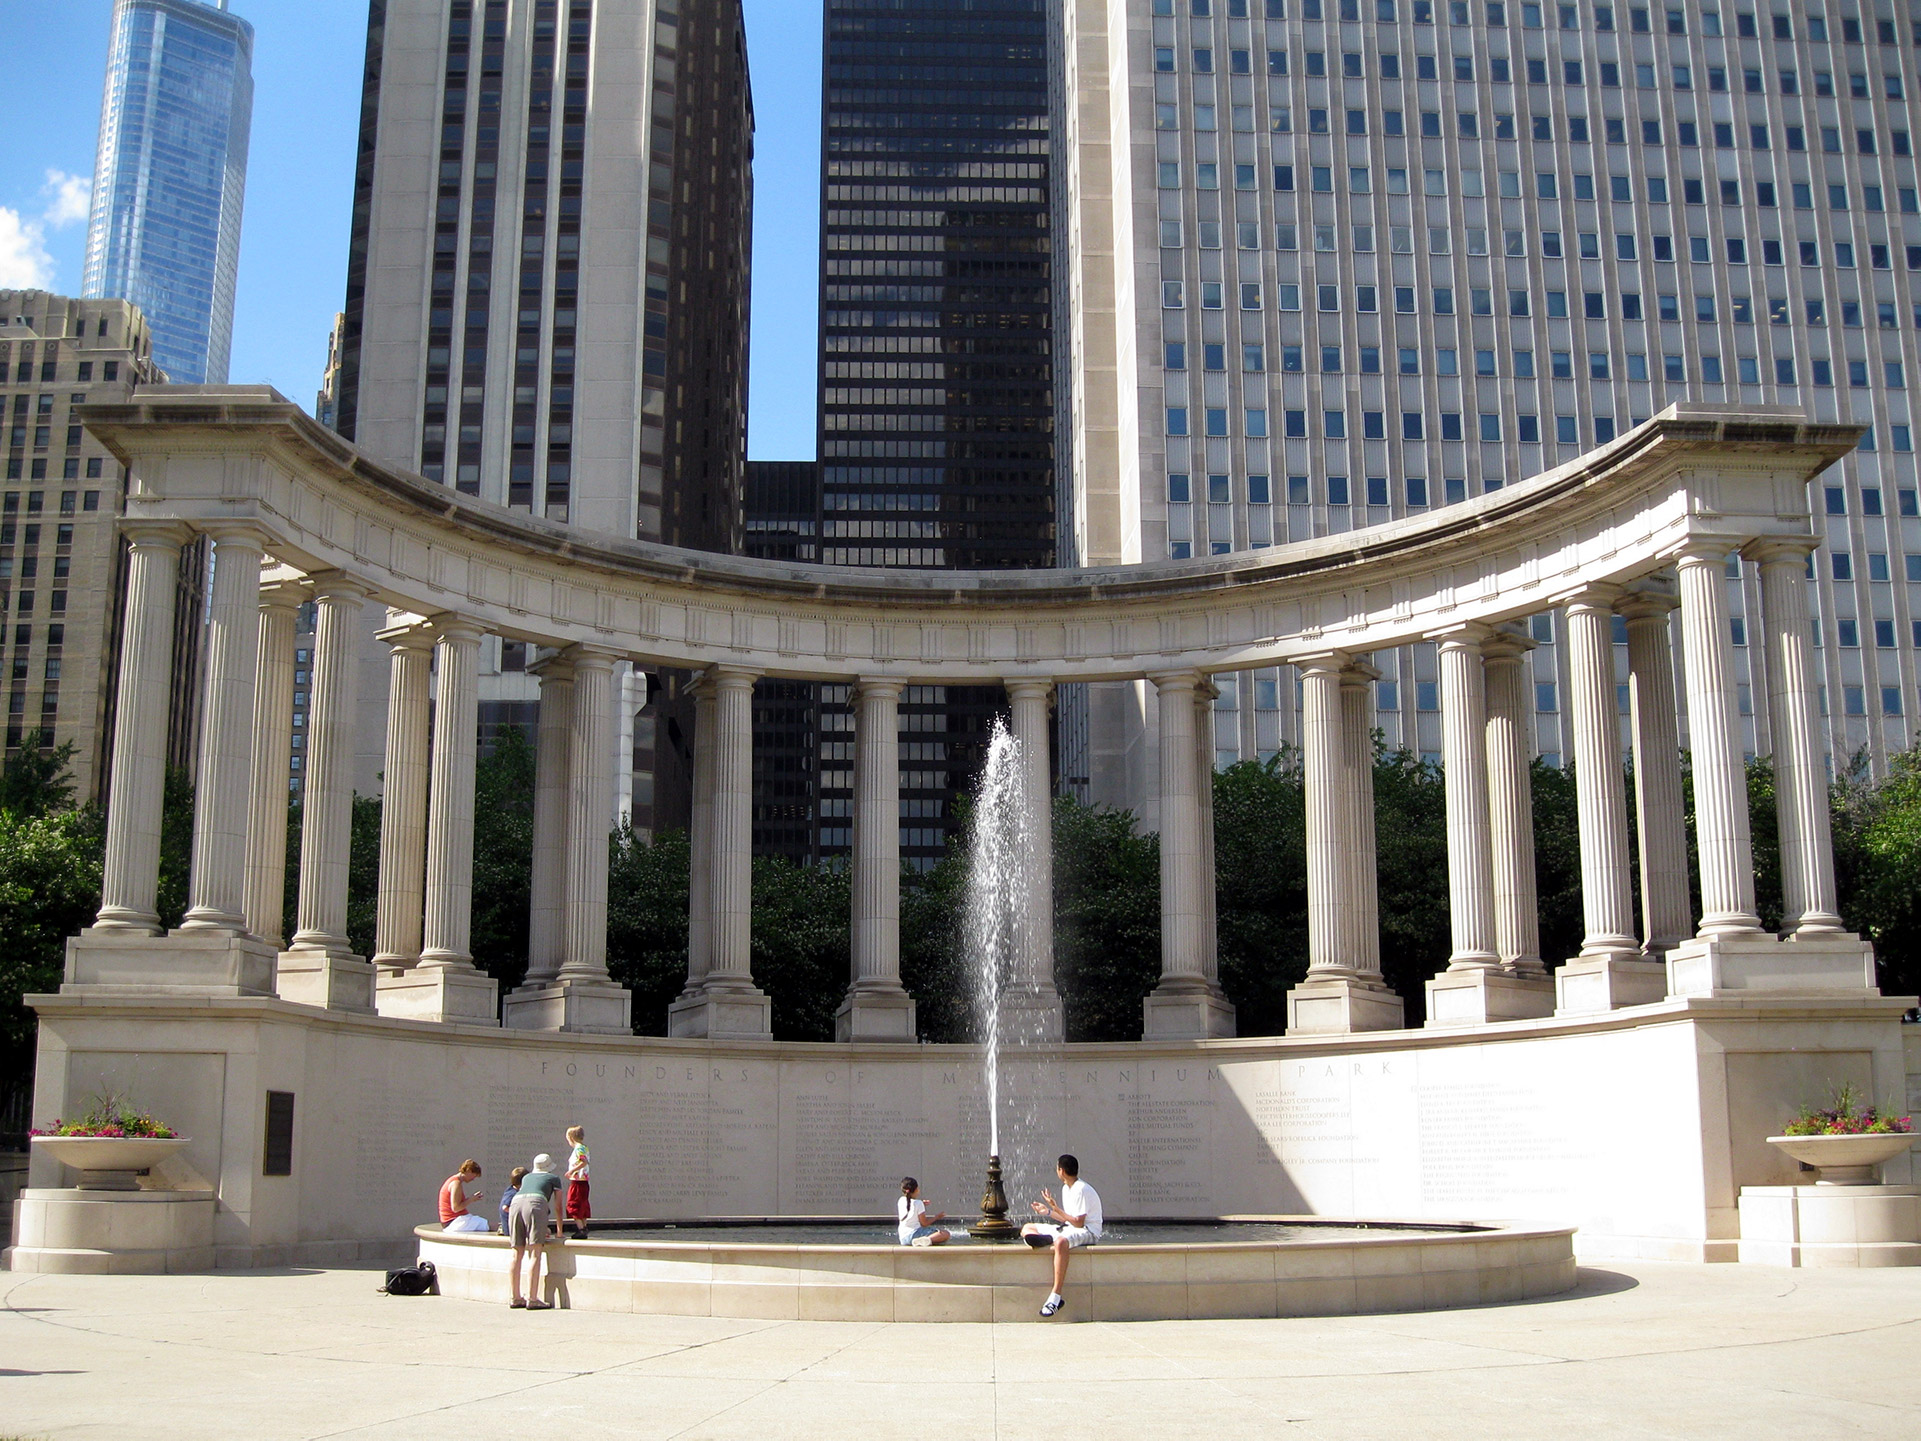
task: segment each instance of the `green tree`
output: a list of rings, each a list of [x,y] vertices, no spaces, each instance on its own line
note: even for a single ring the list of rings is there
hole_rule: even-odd
[[[99,811],[66,809],[38,815],[0,807],[0,932],[7,940],[0,948],[0,1093],[31,1081],[37,1019],[22,1003],[22,995],[55,992],[62,982],[66,939],[91,922],[99,904],[104,837]]]
[[[1279,1035],[1286,1027],[1286,992],[1304,981],[1308,966],[1305,790],[1298,752],[1286,748],[1264,762],[1242,762],[1217,772],[1213,780],[1219,970],[1222,986],[1236,1008],[1238,1029],[1244,1035]]]
[[[834,1039],[834,1015],[846,991],[850,976],[851,891],[847,872],[837,867],[802,866],[784,858],[756,857],[752,864],[752,922],[751,963],[754,980],[771,998],[774,1039],[826,1041]]]
[[[901,915],[901,971],[903,985],[916,1001],[916,1025],[921,1039],[933,1042],[958,1042],[978,1039],[979,1026],[975,1011],[976,982],[962,943],[961,922],[965,904],[966,866],[964,849],[956,843],[937,864],[924,873],[903,872]]]
[[[1376,820],[1380,938],[1383,979],[1404,998],[1408,1025],[1419,1026],[1425,1017],[1425,981],[1445,966],[1451,951],[1446,848],[1445,793],[1440,766],[1408,750],[1377,750],[1375,769]]]
[[[1142,1032],[1142,1000],[1158,981],[1160,969],[1159,837],[1137,832],[1132,812],[1085,805],[1071,798],[1057,798],[1053,807],[1055,922],[1055,976],[1063,998],[1066,1036],[1069,1041],[1137,1040]]]
[[[634,1028],[640,1034],[665,1035],[668,1006],[684,987],[687,973],[689,846],[685,831],[666,831],[650,842],[624,825],[610,837],[608,964],[611,978],[631,990]]]
[[[533,850],[533,800],[536,788],[536,752],[519,726],[505,726],[496,731],[491,750],[476,764],[473,872],[472,951],[477,966],[498,981],[502,994],[520,984],[527,971],[531,912],[531,877]]]
[[[1538,925],[1542,958],[1551,968],[1578,954],[1585,937],[1575,772],[1572,763],[1562,768],[1549,765],[1536,758],[1530,768]],[[1442,851],[1446,848],[1443,822]]]
[[[19,816],[38,816],[66,809],[72,804],[73,787],[69,768],[76,744],[70,739],[57,747],[51,747],[50,736],[42,729],[35,729],[24,736],[17,750],[0,767],[0,810]]]
[[[1854,895],[1843,897],[1843,914],[1862,929],[1875,946],[1882,993],[1903,996],[1921,995],[1921,744],[1892,758],[1888,777],[1874,790],[1871,801],[1856,812],[1858,822],[1849,849],[1857,863]]]

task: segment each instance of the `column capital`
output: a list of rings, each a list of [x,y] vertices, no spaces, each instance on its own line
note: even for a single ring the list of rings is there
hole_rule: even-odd
[[[211,538],[217,543],[250,545],[264,552],[267,548],[267,537],[263,529],[254,522],[240,519],[207,521],[198,526],[199,532]]]
[[[125,518],[120,521],[119,528],[130,544],[137,548],[180,550],[194,535],[193,529],[182,522]]]
[[[526,672],[539,678],[543,684],[550,682],[572,682],[574,675],[574,659],[568,650],[544,649],[540,655],[526,666]]]
[[[1675,553],[1674,562],[1677,569],[1724,565],[1728,556],[1740,548],[1741,542],[1735,538],[1707,535],[1690,535]]]
[[[869,697],[897,699],[905,688],[905,681],[891,677],[861,677],[853,682],[851,694],[854,701],[858,702]]]
[[[1804,566],[1808,557],[1822,543],[1821,538],[1813,535],[1771,536],[1754,541],[1741,550],[1744,557],[1760,565],[1791,565],[1798,568]]]
[[[1196,668],[1170,671],[1150,672],[1147,677],[1161,694],[1195,689],[1204,681],[1203,674]]]
[[[280,567],[263,568],[259,596],[260,610],[296,610],[309,599],[310,587],[305,578],[274,574]]]
[[[1490,623],[1479,621],[1469,621],[1446,627],[1438,628],[1425,633],[1423,639],[1436,644],[1443,650],[1467,650],[1476,652],[1497,634],[1497,628]]]
[[[750,689],[760,678],[760,672],[748,667],[726,663],[717,663],[709,666],[701,677],[718,690],[731,689]]]
[[[315,573],[309,577],[314,599],[319,600],[351,601],[356,605],[373,595],[373,589],[364,582],[341,571],[334,570]]]
[[[1589,585],[1565,597],[1562,601],[1562,609],[1569,614],[1580,612],[1601,614],[1611,619],[1618,609],[1624,593],[1623,587],[1617,584],[1603,582]]]
[[[430,618],[437,635],[437,642],[453,645],[477,645],[487,632],[481,625],[464,617],[450,613],[443,613]]]
[[[605,647],[588,644],[577,644],[567,647],[559,654],[571,662],[577,674],[582,671],[609,671],[625,657],[621,652]]]
[[[438,630],[431,622],[417,615],[389,611],[389,625],[376,632],[376,638],[395,650],[431,650],[437,638]]]
[[[1483,660],[1489,664],[1519,663],[1528,653],[1537,648],[1539,643],[1518,626],[1503,624],[1482,645]]]
[[[1293,656],[1286,663],[1295,667],[1304,677],[1310,675],[1344,675],[1348,669],[1356,663],[1355,658],[1350,653],[1339,650],[1327,650]]]
[[[1004,679],[1003,684],[1010,698],[1033,698],[1037,696],[1043,700],[1051,700],[1055,690],[1055,683],[1051,678],[1016,677]]]
[[[1648,577],[1625,588],[1615,606],[1615,611],[1631,625],[1641,622],[1656,621],[1665,624],[1668,616],[1680,605],[1678,593],[1667,580]]]
[[[1370,686],[1382,678],[1382,672],[1374,666],[1358,659],[1352,659],[1340,671],[1342,689],[1363,689]]]

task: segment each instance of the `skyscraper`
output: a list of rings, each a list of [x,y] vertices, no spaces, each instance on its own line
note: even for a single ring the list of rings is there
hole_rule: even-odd
[[[831,564],[892,567],[995,568],[1053,565],[1056,491],[1049,7],[1040,0],[908,0],[883,8],[857,0],[827,0],[825,12],[820,559]],[[901,697],[903,856],[926,866],[945,852],[956,797],[979,765],[991,715],[1003,702],[997,688],[919,686]],[[820,850],[829,856],[851,845],[852,747],[828,738],[838,725],[852,725],[846,687],[823,687]]]
[[[116,0],[103,97],[82,294],[125,299],[140,307],[152,329],[153,360],[175,384],[227,382],[252,105],[252,26],[245,20],[197,0]]]
[[[753,122],[739,0],[372,0],[337,392],[336,428],[377,457],[469,493],[593,532],[731,552],[739,545]],[[537,693],[522,647],[491,642],[483,658],[482,726],[527,719]],[[634,732],[633,821],[644,831],[652,822],[656,724],[679,690],[668,683]]]
[[[1921,215],[1912,130],[1921,23],[1882,5],[1852,13],[1733,4],[1674,7],[1403,0],[1069,0],[1061,53],[1072,127],[1060,150],[1073,347],[1072,558],[1091,564],[1207,558],[1328,536],[1461,502],[1572,460],[1676,401],[1800,407],[1814,419],[1871,425],[1860,450],[1818,486],[1828,537],[1810,565],[1829,753],[1837,767],[1863,751],[1876,766],[1913,738],[1921,632],[1921,545],[1910,377],[1921,376]],[[1151,805],[1152,704],[1137,687],[1090,687],[1095,798]],[[1214,720],[1220,761],[1268,755],[1299,736],[1295,677],[1285,668],[1225,677]],[[1390,744],[1431,755],[1440,749],[1435,647],[1374,656],[1376,717]],[[1740,669],[1737,701],[1751,753],[1769,754],[1766,657],[1747,647],[1745,618],[1758,612],[1757,568],[1735,560],[1727,578]],[[1566,657],[1552,612],[1532,619],[1536,746],[1551,761],[1565,757]]]

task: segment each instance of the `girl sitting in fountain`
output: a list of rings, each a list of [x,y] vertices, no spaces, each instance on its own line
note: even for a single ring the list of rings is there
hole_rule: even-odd
[[[901,1245],[922,1247],[946,1244],[951,1238],[950,1232],[933,1224],[945,1219],[945,1212],[927,1213],[926,1204],[919,1196],[919,1182],[910,1176],[902,1180],[901,1195],[897,1203],[899,1241]]]

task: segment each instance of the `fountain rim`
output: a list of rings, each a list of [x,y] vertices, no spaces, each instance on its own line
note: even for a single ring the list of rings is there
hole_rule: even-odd
[[[1576,1226],[1518,1221],[1399,1218],[1353,1218],[1317,1215],[1234,1214],[1215,1217],[1117,1217],[1110,1225],[1185,1225],[1262,1224],[1379,1229],[1380,1236],[1346,1235],[1321,1239],[1147,1242],[1114,1241],[1105,1248],[1136,1254],[1155,1252],[1207,1252],[1395,1246],[1417,1239],[1423,1245],[1456,1245],[1497,1238],[1509,1240],[1574,1236]],[[622,1236],[596,1240],[590,1232],[586,1239],[553,1240],[544,1244],[578,1252],[603,1248],[620,1250],[670,1248],[677,1252],[806,1253],[812,1255],[895,1253],[905,1248],[891,1242],[733,1242],[722,1240]],[[738,1228],[785,1225],[873,1225],[880,1229],[894,1224],[893,1217],[840,1215],[609,1220],[598,1224],[610,1228],[622,1225],[663,1230],[680,1227]],[[415,1226],[415,1238],[428,1242],[507,1249],[510,1238],[496,1232],[444,1232],[437,1222]],[[921,1248],[916,1255],[976,1255],[1005,1246],[967,1245]],[[1412,1230],[1424,1233],[1415,1239],[1407,1235]]]

